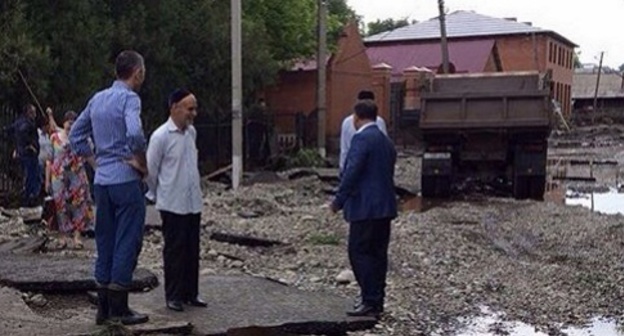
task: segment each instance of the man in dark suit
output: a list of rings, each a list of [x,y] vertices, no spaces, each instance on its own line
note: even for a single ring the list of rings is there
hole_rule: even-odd
[[[390,223],[397,215],[397,203],[394,190],[394,168],[396,160],[396,151],[390,139],[381,132],[375,122],[377,115],[377,107],[372,100],[364,100],[357,103],[355,107],[354,124],[357,131],[352,140],[338,191],[330,209],[334,212],[343,210],[345,220],[350,223],[348,249],[351,266],[361,291],[361,300],[348,315],[353,316],[371,316],[378,317],[383,310],[388,260],[387,256],[390,234]]]

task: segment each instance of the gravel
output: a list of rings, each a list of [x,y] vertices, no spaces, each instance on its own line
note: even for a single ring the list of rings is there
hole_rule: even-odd
[[[623,280],[624,217],[620,215],[602,215],[581,207],[569,207],[556,202],[517,201],[512,199],[472,195],[436,203],[425,212],[403,211],[393,223],[387,293],[386,312],[376,327],[366,332],[354,332],[349,335],[451,335],[462,327],[460,317],[481,315],[484,306],[505,314],[505,318],[525,322],[552,335],[567,325],[583,325],[597,315],[622,321],[624,291]],[[331,214],[327,206],[332,196],[326,194],[329,184],[309,175],[295,180],[247,186],[233,192],[221,184],[204,181],[205,205],[202,221],[201,274],[249,274],[266,277],[306,290],[328,292],[350,298],[359,294],[356,284],[336,277],[350,269],[346,249],[348,227],[340,215]],[[162,274],[162,237],[158,230],[150,230],[146,235],[140,265]],[[420,160],[413,152],[400,156],[397,166],[397,184],[418,190]],[[286,244],[270,247],[249,247],[212,241],[208,238],[214,232],[238,234],[279,241]],[[28,234],[30,230],[16,220],[0,219],[1,240]],[[621,149],[600,147],[597,157],[614,155]],[[617,140],[621,133],[619,128],[606,133]],[[606,138],[595,132],[585,132],[594,138]],[[555,149],[550,155],[559,155]],[[566,151],[566,157],[574,156]]]

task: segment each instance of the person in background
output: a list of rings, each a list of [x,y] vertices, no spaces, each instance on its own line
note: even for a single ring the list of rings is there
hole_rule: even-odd
[[[50,138],[52,150],[50,158],[46,166],[45,188],[54,199],[57,226],[61,236],[59,248],[64,248],[68,246],[68,235],[73,234],[73,248],[82,250],[81,234],[85,227],[91,227],[94,220],[89,184],[85,169],[85,159],[77,155],[71,150],[68,135],[77,116],[75,112],[67,111],[63,119],[63,128],[52,134]],[[90,163],[93,167],[96,163],[90,158]]]
[[[356,104],[353,122],[356,130],[345,163],[343,175],[336,195],[329,208],[335,213],[343,209],[344,218],[349,224],[348,255],[357,282],[361,290],[361,300],[347,314],[351,316],[371,316],[378,317],[383,311],[385,293],[391,220],[397,217],[397,204],[394,186],[394,169],[397,155],[393,143],[379,128],[376,123],[377,115],[377,107],[372,100],[363,100]]]
[[[115,68],[117,80],[108,88],[98,92],[90,99],[86,107],[75,122],[69,134],[69,138],[72,148],[78,155],[89,158],[93,157],[94,153],[90,140],[92,138],[95,151],[96,167],[94,182],[94,191],[96,200],[96,224],[95,229],[97,252],[95,267],[95,279],[98,286],[98,308],[96,316],[96,325],[111,321],[128,325],[144,323],[149,320],[148,316],[131,310],[128,305],[128,296],[132,278],[142,246],[146,209],[142,180],[147,174],[145,158],[146,143],[140,118],[141,100],[137,93],[144,81],[146,71],[143,57],[135,51],[125,50],[116,57]]]
[[[27,104],[23,109],[22,114],[9,126],[5,128],[5,132],[9,133],[14,137],[16,148],[14,157],[19,160],[24,176],[24,186],[22,196],[22,207],[33,207],[39,205],[41,187],[43,174],[42,167],[39,163],[39,153],[40,149],[39,140],[36,122],[36,108],[31,104]]]
[[[147,163],[149,175],[147,179],[148,191],[146,197],[154,202],[161,215],[164,240],[163,251],[166,307],[175,311],[184,311],[183,304],[200,307],[208,306],[198,295],[199,260],[200,246],[200,221],[203,202],[201,193],[196,142],[197,133],[192,123],[197,114],[197,99],[191,92],[185,89],[177,89],[170,96],[168,102],[170,117],[165,123],[155,130],[150,139],[147,152]]]
[[[339,164],[340,172],[342,172],[344,168],[345,161],[351,144],[351,141],[356,132],[354,125],[354,114],[352,113],[344,119],[342,123],[340,135],[340,153]],[[358,93],[357,99],[358,101],[365,100],[370,100],[374,101],[375,97],[372,91],[363,90]],[[379,129],[383,134],[387,135],[386,122],[379,116],[377,116],[375,121]]]

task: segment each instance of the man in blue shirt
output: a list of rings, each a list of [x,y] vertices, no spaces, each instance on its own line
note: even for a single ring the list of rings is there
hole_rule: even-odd
[[[102,324],[108,319],[127,325],[148,322],[148,316],[134,312],[128,306],[128,291],[142,245],[146,206],[143,194],[142,179],[147,173],[145,158],[146,143],[140,117],[141,101],[137,93],[145,79],[145,69],[143,57],[135,51],[123,51],[117,57],[115,66],[117,79],[112,86],[95,94],[73,125],[69,137],[73,149],[76,153],[89,159],[94,155],[88,139],[92,139],[95,150],[96,169],[94,181],[94,190],[97,209],[95,230],[97,250],[97,256],[95,268],[95,279],[99,286],[98,295],[98,310],[95,323]]]

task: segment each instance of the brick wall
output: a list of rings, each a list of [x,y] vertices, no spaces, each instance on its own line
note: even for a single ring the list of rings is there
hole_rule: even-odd
[[[570,115],[571,111],[571,92],[574,70],[574,49],[569,45],[547,34],[537,34],[535,35],[519,35],[500,37],[496,39],[496,41],[502,65],[504,71],[518,71],[535,70],[542,71],[552,70],[553,76],[552,94],[554,99],[560,102],[564,115]]]
[[[359,91],[364,89],[373,90],[373,71],[363,43],[356,24],[351,24],[346,26],[338,42],[337,48],[328,62],[327,71],[327,102],[326,131],[328,151],[332,152],[336,150],[336,140],[339,136],[341,122],[351,111]],[[275,119],[279,132],[287,133],[294,131],[294,125],[287,116],[300,111],[308,114],[316,108],[316,91],[317,69],[295,70],[282,72],[276,84],[265,89],[264,95],[268,108],[275,113]]]
[[[366,50],[356,24],[352,24],[345,27],[342,37],[339,41],[337,49],[330,61],[329,70],[327,124],[327,135],[331,138],[339,137],[340,133],[340,127],[344,118],[351,113],[359,91],[364,89],[369,90],[373,90],[372,83],[373,75],[370,61],[366,53]]]

